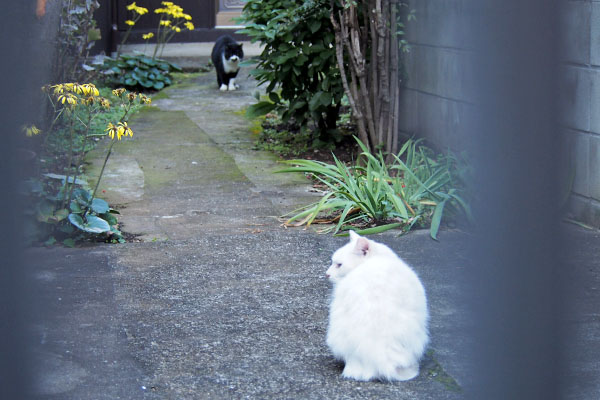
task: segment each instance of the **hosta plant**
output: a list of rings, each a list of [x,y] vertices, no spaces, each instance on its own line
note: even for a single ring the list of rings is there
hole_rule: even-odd
[[[135,55],[122,55],[115,59],[105,58],[104,64],[105,75],[109,77],[109,82],[117,86],[124,86],[133,89],[144,89],[159,90],[172,84],[172,71],[179,72],[183,70],[177,65],[164,60],[157,59],[153,59],[142,54]]]

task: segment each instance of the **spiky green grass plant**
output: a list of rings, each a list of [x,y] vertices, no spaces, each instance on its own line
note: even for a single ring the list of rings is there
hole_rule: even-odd
[[[373,227],[356,230],[363,234],[377,233],[396,228],[407,231],[416,225],[421,226],[429,225],[431,238],[436,239],[443,218],[453,215],[462,214],[471,219],[469,204],[465,199],[465,187],[462,177],[462,168],[454,154],[435,155],[433,151],[422,144],[422,140],[409,140],[404,144],[399,153],[391,156],[392,161],[389,165],[381,152],[374,156],[358,138],[357,140],[362,150],[357,164],[349,167],[334,157],[334,164],[310,160],[291,160],[283,162],[291,166],[278,172],[305,172],[326,186],[327,190],[319,201],[288,214],[286,224],[297,226],[305,225],[309,226],[314,223],[329,223],[329,226],[321,231],[338,233],[354,225],[374,225]]]

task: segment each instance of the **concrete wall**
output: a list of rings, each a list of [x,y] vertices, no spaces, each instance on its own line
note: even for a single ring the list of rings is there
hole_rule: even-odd
[[[470,39],[467,29],[469,20],[466,8],[466,0],[408,0],[410,8],[416,10],[416,21],[409,22],[407,26],[407,37],[411,46],[410,52],[404,54],[407,76],[402,93],[401,106],[400,128],[402,132],[408,135],[416,134],[429,140],[440,147],[460,148],[466,141],[463,122],[472,106],[472,67],[470,61],[471,53],[469,46]]]
[[[407,38],[412,47],[405,59],[408,76],[401,97],[401,133],[425,137],[440,148],[462,149],[468,147],[468,139],[464,133],[466,114],[473,110],[473,82],[472,51],[468,29],[473,20],[469,14],[467,6],[468,0],[408,0],[410,7],[416,11],[417,20],[408,24]],[[575,218],[598,227],[600,223],[600,0],[564,0],[561,16],[563,43],[561,70],[562,80],[560,88],[561,102],[560,124],[564,135],[565,158],[569,159],[562,168],[565,176],[575,174],[568,208]]]
[[[571,162],[570,167],[575,174],[569,208],[576,218],[596,226],[600,226],[600,1],[581,0],[579,1],[565,1],[561,21],[564,33],[562,70],[564,78],[561,89],[562,99],[561,124],[564,130],[566,141],[565,145]]]

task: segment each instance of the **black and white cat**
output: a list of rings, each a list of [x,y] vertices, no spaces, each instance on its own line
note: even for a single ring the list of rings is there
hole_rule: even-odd
[[[332,255],[332,264],[325,274],[334,284],[327,335],[327,343],[336,358],[345,362],[343,377],[362,381],[377,379],[387,381],[412,379],[419,374],[419,362],[429,341],[427,300],[422,284],[415,272],[388,247],[383,244],[370,240],[350,231],[350,241]]]
[[[214,46],[211,54],[211,58],[216,70],[219,89],[222,91],[232,91],[238,89],[239,87],[235,82],[240,67],[239,65],[244,56],[242,44],[235,41],[231,36],[226,35],[217,39]]]

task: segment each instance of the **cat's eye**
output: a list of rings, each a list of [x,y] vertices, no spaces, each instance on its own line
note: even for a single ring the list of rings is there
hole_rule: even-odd
[[[335,263],[335,267],[338,268],[339,268],[343,265],[340,263]]]

